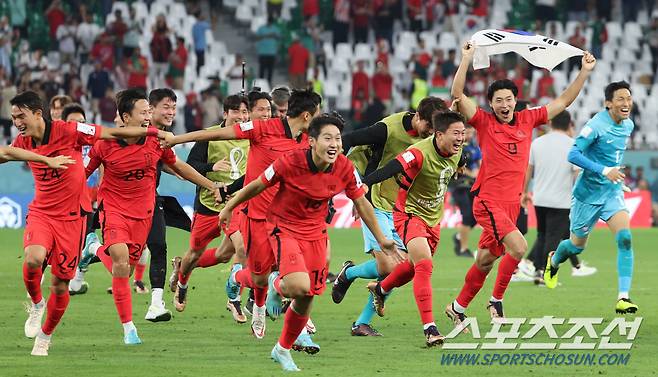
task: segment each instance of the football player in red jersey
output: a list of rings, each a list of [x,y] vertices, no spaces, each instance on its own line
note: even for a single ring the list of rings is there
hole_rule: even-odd
[[[489,86],[487,96],[493,113],[486,112],[464,95],[463,91],[469,64],[473,58],[475,47],[467,41],[462,48],[462,58],[452,85],[451,94],[458,103],[458,110],[476,130],[483,156],[480,170],[472,189],[474,194],[473,215],[483,229],[479,242],[476,260],[466,275],[464,286],[455,301],[447,306],[446,313],[458,327],[462,325],[466,308],[481,288],[496,259],[501,258],[494,289],[487,308],[492,318],[504,317],[502,300],[512,275],[527,249],[527,242],[516,226],[525,174],[528,164],[533,129],[547,122],[566,108],[575,100],[595,65],[596,59],[589,52],[585,52],[579,74],[561,95],[546,105],[514,112],[518,90],[514,83],[509,80],[497,80]]]
[[[273,118],[265,120],[253,120],[249,122],[237,124],[232,127],[197,131],[175,136],[171,135],[163,141],[163,145],[170,146],[185,142],[198,141],[244,139],[250,140],[250,148],[247,161],[247,168],[244,181],[245,184],[257,179],[262,172],[279,157],[289,151],[308,148],[307,130],[312,119],[318,115],[321,102],[320,96],[309,90],[293,92],[289,101],[288,115],[283,118]],[[234,265],[226,290],[231,292],[229,298],[237,296],[240,286],[254,287],[255,304],[252,317],[252,331],[255,337],[262,339],[265,334],[265,300],[267,292],[267,277],[274,263],[274,256],[268,241],[265,225],[265,216],[279,186],[275,185],[247,203],[246,212],[241,229],[246,247],[248,268],[242,270],[240,265]],[[178,289],[175,297],[180,303],[184,303],[187,286],[186,276],[179,275]]]
[[[132,137],[124,139],[100,142],[95,144],[89,154],[90,161],[85,170],[88,176],[102,164],[104,168],[104,176],[98,192],[100,219],[104,243],[95,253],[112,274],[112,291],[115,303],[124,331],[124,344],[141,344],[132,320],[132,306],[129,279],[132,269],[140,258],[150,230],[155,203],[155,187],[159,160],[170,167],[173,172],[195,184],[214,192],[216,188],[213,182],[202,176],[186,163],[178,159],[172,150],[160,148],[159,142],[151,138]],[[138,89],[128,89],[117,94],[118,112],[127,129],[139,129],[149,125],[151,112],[146,94]]]
[[[343,190],[354,203],[358,213],[373,232],[383,251],[391,255],[398,254],[394,241],[385,238],[375,218],[373,207],[365,197],[365,190],[353,165],[342,153],[341,132],[344,124],[336,117],[324,115],[313,120],[308,128],[310,149],[297,149],[283,155],[267,167],[264,172],[241,190],[226,204],[219,217],[221,226],[225,226],[230,219],[232,211],[240,204],[259,195],[271,187],[279,186],[272,202],[278,205],[268,207],[266,214],[267,239],[274,252],[279,269],[269,275],[269,287],[267,295],[267,308],[272,317],[281,313],[281,297],[292,298],[293,302],[286,312],[281,335],[270,356],[287,371],[299,371],[290,355],[290,350],[307,323],[314,296],[322,294],[326,286],[327,264],[327,230],[325,220],[329,199]]]
[[[13,122],[19,133],[12,146],[48,156],[67,155],[76,161],[66,169],[55,169],[42,163],[30,162],[30,166],[35,180],[35,198],[30,204],[24,235],[25,259],[23,267],[23,279],[32,301],[25,327],[26,337],[36,337],[32,355],[47,356],[52,332],[61,319],[69,303],[68,283],[74,277],[84,236],[85,226],[85,215],[91,211],[89,198],[85,186],[85,176],[81,150],[83,145],[90,145],[101,139],[112,139],[123,137],[164,136],[156,128],[115,129],[75,122],[50,121],[45,118],[43,102],[35,92],[27,91],[16,96],[10,101]],[[51,294],[46,305],[43,299],[40,284],[44,260],[52,267],[52,279]],[[41,320],[47,306],[46,322],[41,327]]]

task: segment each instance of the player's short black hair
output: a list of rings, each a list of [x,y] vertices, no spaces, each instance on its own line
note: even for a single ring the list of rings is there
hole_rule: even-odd
[[[168,88],[157,88],[159,89],[154,89],[149,93],[148,100],[149,104],[154,107],[157,106],[158,103],[166,98],[168,98],[175,102],[177,101],[177,97],[175,93],[172,89]]]
[[[300,116],[303,112],[307,112],[314,114],[322,101],[321,97],[316,93],[311,90],[305,89],[307,90],[293,90],[290,97],[288,104],[288,111],[287,115],[293,118]]]
[[[273,89],[270,94],[275,105],[279,105],[279,106],[283,104],[288,103],[289,100],[291,95],[291,91],[290,88],[284,85],[282,85]]]
[[[613,82],[607,85],[604,92],[605,94],[605,100],[608,101],[612,101],[613,97],[615,91],[622,89],[626,89],[630,91],[631,93],[630,84],[624,80],[616,82]]]
[[[227,97],[224,101],[223,106],[223,110],[228,113],[229,110],[239,110],[241,104],[245,103],[245,107],[249,108],[249,103],[246,96],[235,94],[237,95],[231,95]]]
[[[78,113],[82,114],[84,119],[86,119],[86,115],[84,110],[81,104],[77,103],[72,103],[68,104],[63,108],[62,112],[61,119],[65,121],[70,114]]]
[[[325,126],[333,125],[337,127],[342,134],[344,127],[344,121],[342,117],[336,113],[329,114],[325,113],[313,119],[310,124],[308,132],[309,137],[317,138],[320,134],[322,130]]]
[[[36,92],[32,91],[25,91],[13,97],[10,101],[10,105],[35,112],[39,110],[43,113],[44,107],[43,101]]]
[[[255,87],[249,92],[247,96],[248,100],[248,110],[251,111],[255,107],[257,102],[262,99],[267,99],[271,106],[272,99],[269,93],[261,91],[260,87]]]
[[[432,117],[432,122],[433,128],[435,132],[440,132],[445,133],[448,129],[451,124],[459,122],[466,124],[464,117],[459,113],[451,111],[436,111]]]
[[[489,101],[491,101],[496,91],[500,90],[507,89],[511,90],[514,96],[517,97],[518,93],[518,89],[516,85],[511,80],[507,79],[497,80],[492,83],[489,87],[487,93],[487,97]]]
[[[137,88],[131,88],[118,92],[116,96],[117,107],[121,120],[124,121],[123,114],[126,113],[131,113],[135,106],[135,103],[140,100],[148,100],[148,99],[144,90]]]
[[[445,103],[441,98],[433,96],[429,96],[422,99],[419,104],[417,108],[417,112],[421,120],[431,122],[433,114],[437,111],[447,111],[448,109]]]
[[[570,113],[566,110],[564,110],[552,118],[550,123],[552,128],[556,130],[566,131],[569,129],[571,122],[571,118]]]

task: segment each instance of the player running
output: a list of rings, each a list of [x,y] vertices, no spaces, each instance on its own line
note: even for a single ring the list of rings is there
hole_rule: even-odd
[[[627,141],[633,131],[634,123],[629,117],[633,106],[633,101],[629,84],[624,81],[610,83],[605,89],[605,110],[601,111],[588,121],[579,134],[568,156],[568,161],[583,169],[574,187],[570,217],[571,223],[571,237],[560,242],[556,251],[549,254],[544,276],[545,285],[549,288],[557,287],[559,265],[568,259],[570,255],[577,255],[583,252],[589,235],[599,218],[604,221],[615,235],[617,246],[618,297],[615,309],[618,314],[635,313],[639,307],[630,300],[629,293],[631,287],[634,259],[630,226],[630,214],[625,204],[622,188],[625,177],[620,166],[626,149]]]
[[[224,204],[216,204],[213,193],[203,188],[197,188],[194,204],[195,210],[190,238],[189,248],[180,262],[180,267],[177,274],[171,276],[170,285],[174,292],[179,281],[183,285],[187,285],[194,267],[204,268],[229,262],[234,255],[239,256],[237,262],[244,265],[244,244],[239,229],[242,213],[238,208],[235,212],[231,222],[219,247],[206,249],[207,245],[222,234],[218,224],[218,216]],[[220,141],[202,141],[195,143],[188,156],[188,163],[197,171],[212,180],[224,184],[231,184],[245,173],[249,148],[249,140],[224,140]],[[208,128],[210,130],[235,127],[234,125],[248,121],[248,102],[246,97],[238,95],[231,95],[224,100],[224,121],[220,125]],[[239,294],[227,303],[227,308],[238,323],[246,323],[246,317],[242,312]],[[186,297],[181,301],[179,290],[179,300],[174,301],[177,311],[184,311],[186,304]]]
[[[120,137],[135,137],[156,136],[160,133],[154,128],[115,129],[75,122],[51,121],[44,118],[44,105],[36,92],[26,91],[11,99],[13,121],[19,133],[12,146],[45,155],[68,155],[76,162],[67,169],[58,169],[54,166],[36,162],[29,163],[36,185],[35,198],[30,205],[24,233],[25,261],[23,268],[23,278],[32,302],[25,326],[25,335],[30,338],[36,337],[32,355],[47,356],[52,333],[64,314],[69,302],[68,284],[75,274],[84,238],[86,215],[91,212],[90,202],[85,185],[85,175],[81,152],[82,145],[90,145],[101,139],[114,139]],[[51,293],[47,304],[43,299],[40,285],[44,261],[52,266],[52,278]],[[40,325],[47,305],[46,322]]]
[[[427,97],[420,102],[416,112],[400,112],[387,117],[367,128],[346,134],[343,138],[343,149],[348,152],[348,157],[354,161],[355,156],[360,157],[367,161],[362,168],[361,174],[365,176],[372,170],[383,167],[410,146],[432,135],[432,114],[436,111],[446,111],[447,107],[442,99],[435,97]],[[358,278],[383,280],[395,267],[395,262],[380,250],[378,244],[367,226],[362,226],[365,252],[374,258],[355,266],[352,261],[346,261],[337,276],[332,289],[332,298],[335,303],[341,303],[351,284]],[[405,246],[395,229],[393,218],[393,210],[399,188],[395,177],[391,176],[388,180],[372,185],[370,192],[370,200],[373,205],[378,224],[387,238],[395,240],[399,249],[404,250]],[[381,336],[379,332],[371,327],[370,323],[374,315],[373,296],[369,295],[368,301],[357,320],[352,324],[351,331],[352,336]],[[371,157],[363,157],[364,153]]]
[[[462,47],[462,58],[453,82],[451,94],[458,103],[458,110],[476,130],[482,151],[482,164],[472,190],[474,194],[473,215],[483,229],[479,242],[476,260],[465,276],[465,283],[458,297],[446,309],[446,313],[458,327],[465,318],[464,311],[481,288],[496,259],[501,258],[493,293],[487,306],[492,318],[504,317],[503,297],[512,275],[527,249],[527,242],[515,224],[520,211],[520,199],[523,188],[524,178],[528,163],[533,129],[544,124],[561,112],[574,101],[594,67],[597,60],[590,53],[585,52],[579,74],[562,94],[545,106],[514,112],[518,88],[509,80],[497,80],[489,86],[487,95],[493,114],[482,110],[463,93],[467,70],[476,49],[469,41]]]
[[[175,136],[171,135],[162,143],[167,146],[194,141],[248,139],[250,143],[245,180],[246,184],[258,178],[261,173],[280,156],[289,151],[308,148],[308,140],[306,132],[312,119],[319,114],[321,99],[319,95],[308,90],[293,91],[289,103],[288,116],[281,118],[274,118],[266,120],[255,120],[225,128],[197,131]],[[253,333],[256,338],[261,339],[265,336],[265,302],[267,291],[267,278],[275,261],[272,249],[269,244],[265,227],[265,215],[279,186],[275,185],[247,203],[246,212],[240,229],[244,240],[247,256],[247,269],[236,264],[232,270],[227,283],[227,291],[229,299],[237,297],[240,286],[254,288],[254,304],[251,327]],[[188,289],[179,282],[177,288],[179,302],[183,302],[181,292]]]
[[[402,241],[408,251],[409,259],[397,265],[393,271],[380,282],[371,282],[368,287],[374,298],[374,306],[379,316],[384,316],[384,301],[393,289],[404,285],[413,279],[413,291],[420,314],[427,346],[442,345],[444,338],[438,330],[433,317],[431,276],[433,268],[432,258],[440,240],[440,223],[443,213],[444,198],[450,181],[460,167],[465,165],[465,161],[460,161],[465,134],[464,121],[460,113],[451,112],[436,112],[432,117],[434,135],[411,146],[382,168],[367,176],[363,183],[370,184],[398,175],[400,176],[399,187],[393,215],[396,232],[402,236]]]
[[[102,164],[104,168],[104,177],[99,189],[99,208],[104,244],[96,250],[86,247],[85,252],[94,253],[112,274],[112,292],[119,317],[124,329],[124,344],[140,344],[141,340],[132,321],[132,306],[129,279],[133,267],[140,258],[150,230],[155,203],[155,191],[158,163],[161,161],[182,177],[197,185],[202,186],[210,190],[215,190],[215,183],[200,175],[184,162],[177,159],[172,149],[161,149],[158,141],[152,138],[133,137],[114,141],[104,141],[95,144],[89,154],[90,160],[85,172],[89,175]],[[145,93],[138,89],[128,89],[117,94],[117,108],[126,129],[138,129],[150,125],[150,108]]]
[[[314,296],[322,294],[326,286],[327,262],[326,258],[327,234],[325,219],[328,208],[328,200],[343,190],[354,202],[356,209],[364,221],[372,230],[382,250],[390,254],[397,254],[394,241],[386,238],[377,224],[371,204],[366,200],[363,185],[352,163],[341,154],[341,131],[344,125],[338,118],[324,115],[313,120],[308,128],[310,149],[298,149],[280,157],[259,176],[241,190],[226,205],[220,214],[220,224],[226,224],[235,208],[241,203],[254,198],[269,188],[279,186],[273,201],[278,205],[268,207],[266,224],[268,241],[275,254],[279,270],[270,274],[267,298],[268,311],[275,316],[281,313],[281,296],[294,299],[286,312],[281,335],[270,356],[287,371],[299,371],[290,354],[293,343],[306,326]],[[291,97],[290,115],[294,108]]]

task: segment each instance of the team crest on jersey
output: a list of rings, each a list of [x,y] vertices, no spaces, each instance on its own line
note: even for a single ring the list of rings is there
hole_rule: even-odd
[[[242,123],[240,125],[240,129],[244,132],[251,130],[254,128],[253,123],[252,121],[248,121],[250,122]]]

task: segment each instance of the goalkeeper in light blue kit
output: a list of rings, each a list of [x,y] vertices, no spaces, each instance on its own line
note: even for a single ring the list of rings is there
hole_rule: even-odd
[[[557,287],[558,267],[572,255],[580,254],[584,249],[589,234],[599,219],[604,220],[615,235],[618,252],[617,262],[619,290],[616,313],[635,313],[639,307],[631,301],[629,296],[633,269],[633,255],[629,213],[624,201],[623,188],[624,175],[621,171],[621,165],[628,140],[634,127],[633,121],[629,119],[633,103],[629,84],[624,81],[610,83],[605,89],[605,110],[598,113],[588,121],[577,138],[568,158],[569,162],[583,168],[574,187],[570,217],[571,223],[571,237],[561,242],[556,251],[549,254],[544,277],[546,285],[550,289]]]

